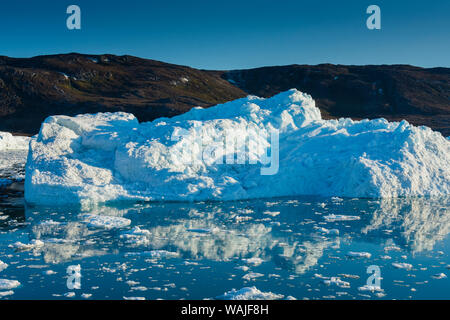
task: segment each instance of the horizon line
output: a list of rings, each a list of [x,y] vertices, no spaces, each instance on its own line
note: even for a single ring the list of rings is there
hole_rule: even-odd
[[[313,64],[306,64],[296,63],[282,64],[264,65],[255,67],[243,68],[219,69],[209,69],[191,66],[189,65],[177,63],[154,59],[146,57],[138,56],[127,54],[99,53],[92,53],[70,52],[66,52],[62,53],[57,53],[41,54],[29,56],[15,56],[15,57],[4,55],[0,55],[0,57],[12,59],[30,59],[42,57],[69,55],[92,56],[110,56],[123,57],[127,56],[145,60],[150,60],[163,63],[168,64],[192,68],[194,69],[208,71],[231,71],[246,70],[276,67],[299,66],[319,66],[323,65],[346,66],[350,67],[351,66],[359,67],[372,66],[405,66],[424,69],[450,69],[450,66],[440,66],[426,67],[418,65],[407,64],[403,63],[393,63],[371,64],[345,64],[328,62],[324,62]]]

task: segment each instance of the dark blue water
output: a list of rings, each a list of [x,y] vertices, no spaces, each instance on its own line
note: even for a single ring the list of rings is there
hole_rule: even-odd
[[[0,197],[0,260],[9,265],[0,274],[0,279],[17,280],[21,285],[17,288],[0,290],[1,299],[120,299],[134,297],[150,299],[202,299],[219,297],[234,288],[255,287],[262,292],[276,294],[280,297],[302,299],[450,299],[450,279],[433,276],[443,273],[450,276],[450,237],[450,200],[400,199],[384,200],[338,199],[309,197],[216,203],[183,204],[177,203],[155,204],[125,204],[113,207],[103,206],[88,209],[70,208],[25,208],[20,191],[12,191]],[[369,276],[366,269],[372,265],[378,266],[381,272],[380,291],[361,291]],[[69,289],[67,267],[78,264],[81,268],[80,289]],[[331,214],[351,216],[356,220],[338,221],[329,218]],[[349,285],[325,284],[332,277],[337,277]],[[351,257],[348,252],[369,253],[370,257]],[[108,229],[102,224],[105,220],[112,224]],[[404,263],[403,268],[396,268],[393,263]],[[97,214],[104,218],[98,223]]]

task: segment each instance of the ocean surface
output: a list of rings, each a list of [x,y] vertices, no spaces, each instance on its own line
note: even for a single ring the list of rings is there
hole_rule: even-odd
[[[17,183],[0,188],[0,299],[211,299],[234,296],[232,289],[239,290],[246,287],[254,287],[267,297],[292,299],[450,299],[450,242],[450,199],[386,199],[382,200],[303,197],[225,202],[193,203],[124,203],[113,206],[48,208],[28,207],[24,204],[22,186]],[[367,286],[378,279],[376,289]],[[73,273],[73,269],[79,266],[79,273]]]

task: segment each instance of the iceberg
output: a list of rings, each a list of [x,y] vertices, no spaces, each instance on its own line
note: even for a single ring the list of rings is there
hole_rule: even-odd
[[[30,139],[29,137],[17,136],[13,136],[11,133],[7,132],[0,132],[0,151],[26,150],[28,150],[29,141]]]
[[[105,113],[49,117],[44,122],[37,137],[32,139],[26,167],[25,198],[29,204],[43,205],[88,204],[115,201],[186,201],[229,200],[306,195],[376,198],[417,197],[436,197],[450,195],[450,141],[427,127],[416,127],[405,121],[392,122],[382,119],[354,121],[350,119],[324,120],[312,97],[293,88],[270,98],[247,97],[205,109],[195,108],[184,114],[171,118],[161,118],[141,124],[131,113]]]
[[[23,180],[25,176],[24,171],[29,145],[30,137],[15,136],[7,132],[0,132],[0,187],[13,183],[16,180]]]

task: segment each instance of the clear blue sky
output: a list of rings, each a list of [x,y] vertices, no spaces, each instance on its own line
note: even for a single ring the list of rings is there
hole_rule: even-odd
[[[167,0],[135,0],[117,1],[95,0],[16,0],[0,2],[0,55],[23,57],[47,54],[75,52],[94,54],[109,53],[121,55],[127,54],[205,69],[234,69],[273,65],[334,63],[345,64],[409,64],[428,67],[441,66],[450,67],[450,1],[446,0],[341,0],[292,1],[276,0],[205,0],[189,1]],[[82,12],[82,31],[69,31],[66,27],[66,7],[72,4],[80,5]],[[365,22],[368,16],[365,12],[369,4],[377,4],[381,7],[382,30],[368,30]]]

